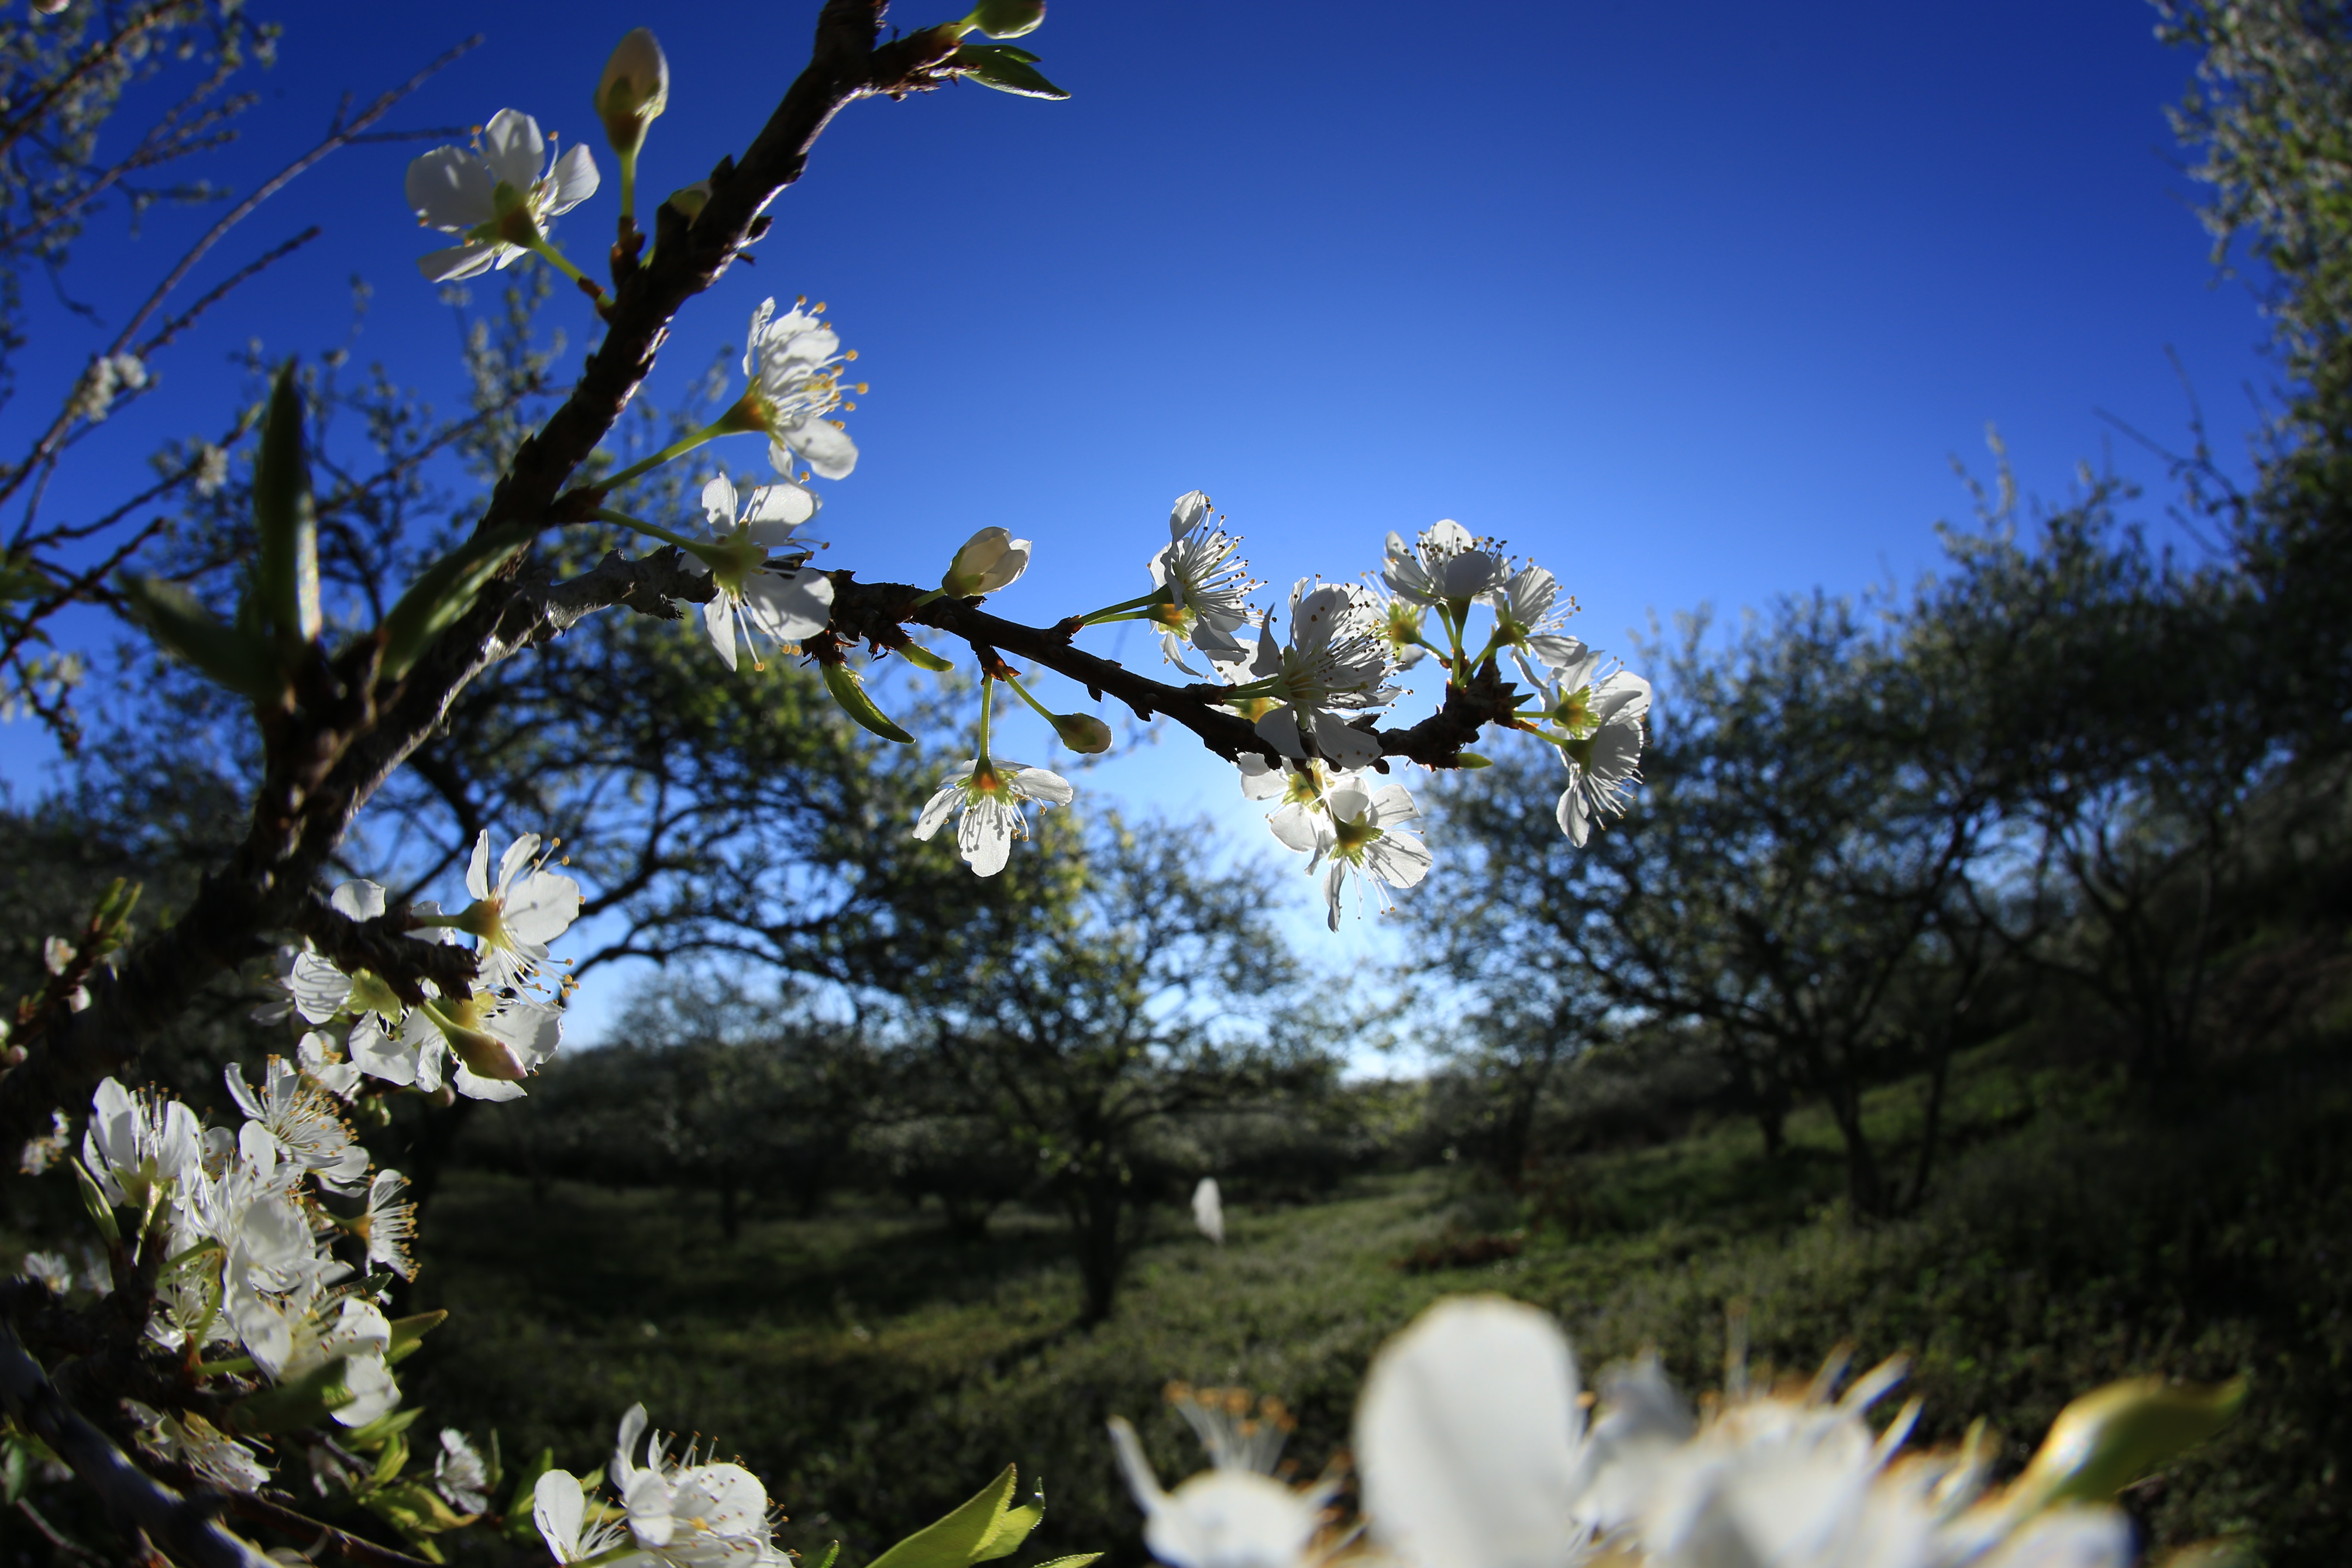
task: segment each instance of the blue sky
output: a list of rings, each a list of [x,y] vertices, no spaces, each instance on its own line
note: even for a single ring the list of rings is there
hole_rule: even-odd
[[[2268,384],[2260,321],[2239,285],[2216,282],[2164,116],[2194,63],[2153,40],[2153,12],[2131,0],[1906,3],[1193,7],[1061,0],[1031,44],[1073,100],[1042,104],[961,85],[922,99],[854,104],[829,131],[756,256],[683,316],[664,371],[673,384],[734,342],[763,293],[824,299],[861,356],[857,473],[827,491],[832,563],[927,581],[970,531],[1000,524],[1038,544],[1030,574],[995,607],[1037,622],[1139,593],[1172,496],[1203,487],[1245,536],[1257,576],[1352,575],[1377,563],[1381,535],[1449,515],[1549,564],[1586,606],[1577,629],[1606,647],[1656,613],[1913,576],[1935,560],[1934,521],[1967,514],[1948,457],[1982,460],[1985,426],[2000,426],[2029,491],[2063,495],[2082,459],[2159,477],[2098,415],[2181,440],[2187,405],[2165,353],[2179,353],[2229,458],[2251,420],[2242,388]],[[396,124],[473,124],[512,104],[572,139],[594,136],[587,100],[606,50],[629,26],[656,25],[675,81],[640,179],[656,197],[750,138],[804,57],[814,0],[643,9],[578,0],[291,8],[260,0],[289,29],[264,101],[216,173],[247,184],[314,136],[346,88],[368,97],[476,29],[488,40],[394,116]],[[135,460],[159,434],[209,429],[236,393],[226,353],[251,336],[276,351],[320,348],[340,334],[353,272],[378,290],[356,353],[457,401],[454,331],[411,259],[426,247],[399,196],[409,145],[348,150],[291,187],[218,253],[196,289],[309,222],[328,235],[165,361],[161,392],[90,446],[65,507],[111,493],[107,459]],[[1119,798],[1253,826],[1225,773],[1171,739],[1097,775]],[[189,221],[169,213],[86,245],[75,287],[104,308],[165,269]],[[17,445],[46,386],[64,386],[103,334],[48,309],[0,432]],[[614,215],[612,186],[556,232],[589,265]],[[0,731],[14,779],[37,777],[44,750],[23,726]],[[574,349],[594,326],[585,305],[565,300]]]

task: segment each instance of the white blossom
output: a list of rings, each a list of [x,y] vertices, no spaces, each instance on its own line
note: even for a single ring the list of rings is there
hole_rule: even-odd
[[[996,875],[1007,863],[1013,840],[1027,837],[1027,824],[1021,805],[1033,801],[1046,805],[1067,805],[1074,797],[1074,788],[1056,773],[1011,762],[985,758],[966,761],[925,805],[912,836],[929,841],[953,814],[959,813],[958,850],[978,876]]]
[[[192,1413],[170,1415],[138,1401],[125,1398],[121,1404],[139,1424],[138,1444],[143,1451],[165,1462],[184,1465],[212,1484],[228,1491],[253,1493],[270,1479],[270,1472],[244,1443],[219,1431],[201,1415]]]
[[[537,857],[542,840],[534,833],[516,838],[500,856],[496,884],[490,880],[488,830],[480,832],[468,859],[465,886],[473,901],[452,920],[451,926],[478,939],[478,984],[491,991],[527,984],[550,955],[548,944],[567,930],[578,915],[582,901],[579,884],[571,878],[545,870]]]
[[[70,1145],[70,1125],[63,1111],[51,1111],[51,1131],[26,1140],[19,1153],[19,1170],[23,1174],[41,1175],[59,1161],[68,1157]]]
[[[771,437],[771,460],[778,473],[790,477],[799,458],[815,474],[831,480],[845,478],[854,469],[858,451],[839,421],[829,417],[845,400],[839,368],[856,354],[843,354],[838,335],[821,319],[822,304],[810,312],[799,305],[778,318],[773,298],[764,300],[752,316],[742,367],[751,384],[737,409],[751,428],[764,430]]]
[[[1338,931],[1346,881],[1352,876],[1375,889],[1384,907],[1389,907],[1388,889],[1417,886],[1432,866],[1432,854],[1417,832],[1405,826],[1420,818],[1418,808],[1402,784],[1348,777],[1324,791],[1324,816],[1314,825],[1319,836],[1313,862],[1324,865],[1323,882],[1329,930]]]
[[[1174,1568],[1307,1568],[1322,1557],[1314,1548],[1333,1489],[1328,1483],[1295,1489],[1270,1476],[1290,1423],[1286,1412],[1269,1400],[1253,1413],[1244,1391],[1171,1389],[1171,1398],[1210,1452],[1213,1468],[1188,1478],[1171,1491],[1162,1489],[1130,1424],[1116,1416],[1108,1425],[1129,1488],[1146,1515],[1145,1541],[1155,1557]]]
[[[556,1010],[520,999],[439,997],[411,1010],[385,1062],[392,1070],[378,1074],[396,1082],[410,1082],[428,1092],[438,1089],[444,1081],[444,1048],[455,1060],[446,1080],[457,1092],[478,1100],[506,1100],[524,1096],[519,1081],[550,1058],[560,1045],[562,1016]]]
[[[1252,662],[1236,675],[1239,685],[1265,683],[1279,705],[1257,719],[1255,731],[1286,756],[1304,760],[1309,755],[1305,738],[1311,735],[1317,753],[1339,769],[1367,767],[1381,754],[1378,740],[1348,723],[1342,713],[1384,706],[1400,693],[1384,683],[1392,669],[1384,641],[1373,625],[1370,595],[1359,587],[1302,579],[1296,584],[1290,603],[1291,634],[1287,644],[1276,645],[1271,616],[1264,623]]]
[[[1396,531],[1389,532],[1382,579],[1396,595],[1416,605],[1447,608],[1459,620],[1472,603],[1502,584],[1508,572],[1507,559],[1451,520],[1442,520],[1427,528],[1411,548]]]
[[[298,1061],[302,1072],[326,1090],[347,1102],[354,1098],[362,1075],[357,1066],[347,1060],[331,1036],[318,1030],[307,1031],[298,1042]]]
[[[445,1427],[440,1434],[441,1453],[435,1458],[433,1486],[450,1505],[462,1514],[478,1515],[488,1510],[488,1471],[484,1460],[461,1431]]]
[[[140,1209],[197,1165],[201,1135],[194,1114],[185,1104],[151,1091],[132,1093],[110,1076],[98,1087],[83,1142],[83,1164],[111,1205]]]
[[[1236,554],[1241,541],[1213,525],[1209,497],[1196,489],[1176,500],[1170,519],[1171,543],[1152,558],[1150,568],[1155,584],[1169,591],[1170,602],[1161,613],[1163,653],[1170,662],[1192,674],[1180,651],[1187,641],[1214,660],[1241,661],[1247,654],[1234,634],[1261,619],[1246,598],[1265,584],[1248,578],[1245,562]]]
[[[95,356],[78,382],[69,404],[69,414],[93,423],[106,419],[116,398],[122,391],[140,391],[149,384],[150,374],[142,361],[134,354],[126,353]]]
[[[414,1279],[415,1267],[410,1249],[415,1235],[415,1204],[399,1198],[408,1183],[400,1172],[387,1168],[377,1172],[369,1184],[364,1213],[350,1224],[352,1229],[364,1240],[371,1263],[379,1263],[404,1279]]]
[[[1213,1177],[1204,1175],[1195,1187],[1192,1200],[1192,1207],[1197,1229],[1215,1245],[1222,1246],[1225,1240],[1223,1214],[1220,1186]]]
[[[1495,616],[1496,642],[1510,649],[1529,682],[1540,682],[1536,666],[1557,670],[1565,669],[1587,651],[1582,641],[1565,634],[1564,622],[1576,607],[1572,599],[1560,608],[1559,584],[1550,572],[1529,562],[1503,584],[1485,594],[1484,600]]]
[[[511,264],[548,232],[553,219],[594,194],[600,179],[590,150],[583,143],[548,163],[549,142],[531,116],[505,108],[474,136],[470,151],[452,145],[435,149],[412,161],[405,177],[405,195],[421,225],[466,237],[463,244],[420,257],[417,264],[428,282],[456,281]]]
[[[1593,825],[1601,818],[1622,815],[1640,777],[1639,763],[1652,694],[1646,680],[1621,670],[1598,682],[1567,690],[1564,677],[1560,688],[1549,696],[1549,710],[1568,731],[1570,738],[1559,743],[1559,754],[1571,780],[1555,807],[1559,826],[1575,847],[1585,846]]]
[[[53,1293],[61,1296],[67,1294],[73,1286],[74,1268],[70,1260],[62,1254],[53,1251],[35,1250],[26,1253],[20,1267],[20,1277],[37,1281]]]
[[[309,1170],[330,1190],[347,1193],[366,1177],[368,1154],[339,1114],[334,1101],[323,1085],[306,1077],[299,1068],[275,1056],[267,1058],[258,1092],[246,1082],[241,1064],[230,1063],[223,1073],[230,1094],[256,1127],[276,1142],[279,1156]]]
[[[688,555],[689,569],[712,577],[717,593],[703,607],[706,628],[714,647],[730,671],[738,667],[737,620],[740,615],[746,635],[756,634],[779,649],[814,636],[828,625],[835,588],[828,574],[810,567],[781,572],[765,564],[770,554],[793,542],[793,534],[817,510],[815,495],[797,484],[781,483],[746,489],[739,500],[737,488],[721,475],[709,481],[702,493],[710,546]]]
[[[604,1558],[604,1554],[629,1538],[625,1525],[607,1521],[590,1522],[587,1518],[586,1497],[577,1478],[563,1470],[551,1469],[541,1475],[534,1486],[532,1521],[557,1563],[570,1564]],[[609,1560],[614,1565],[640,1563],[643,1558],[631,1554]]]
[[[758,1479],[740,1465],[703,1461],[690,1444],[675,1458],[660,1434],[648,1434],[645,1407],[634,1405],[622,1420],[609,1476],[625,1508],[630,1536],[647,1559],[667,1568],[751,1568],[776,1563],[767,1495]],[[635,1463],[641,1436],[645,1464]]]

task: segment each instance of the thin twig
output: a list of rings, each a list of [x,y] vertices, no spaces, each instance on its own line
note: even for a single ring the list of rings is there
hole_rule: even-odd
[[[243,1518],[310,1542],[304,1551],[305,1556],[313,1556],[323,1548],[365,1568],[434,1568],[425,1560],[370,1542],[254,1493],[226,1493],[226,1509]]]

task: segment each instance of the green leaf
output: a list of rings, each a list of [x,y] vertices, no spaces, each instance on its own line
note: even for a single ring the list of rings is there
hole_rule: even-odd
[[[1083,1568],[1099,1560],[1104,1553],[1093,1552],[1088,1553],[1066,1555],[1037,1565],[1036,1568]]]
[[[537,1532],[532,1512],[535,1489],[539,1479],[553,1468],[551,1447],[543,1447],[536,1457],[517,1472],[517,1481],[505,1511],[505,1532],[509,1539],[526,1543],[536,1538]]]
[[[397,1436],[388,1442],[373,1470],[371,1479],[378,1488],[387,1485],[395,1479],[404,1467],[410,1453],[408,1445],[404,1437]]]
[[[840,1542],[836,1540],[829,1544],[820,1560],[814,1564],[814,1568],[832,1568],[839,1555]]]
[[[335,1409],[351,1403],[356,1394],[344,1384],[348,1359],[337,1355],[297,1379],[257,1392],[230,1408],[226,1415],[230,1429],[239,1434],[265,1434],[317,1425]]]
[[[1043,1509],[1035,1503],[1008,1510],[998,1521],[994,1530],[970,1560],[978,1563],[1004,1557],[1018,1550],[1027,1536],[1042,1520]]]
[[[183,587],[149,577],[126,574],[119,580],[119,590],[159,645],[190,663],[213,680],[265,706],[284,701],[288,679],[272,647],[257,628],[232,627],[209,613]]]
[[[1023,96],[1055,100],[1067,100],[1069,93],[1052,83],[1032,67],[1038,57],[1011,46],[961,44],[948,63],[960,73],[995,89]]]
[[[346,1433],[340,1440],[342,1446],[356,1452],[367,1452],[389,1443],[413,1425],[424,1413],[423,1406],[412,1406],[388,1413],[373,1422]]]
[[[1016,1468],[1009,1464],[994,1480],[945,1518],[903,1540],[874,1560],[867,1568],[960,1568],[992,1554],[986,1551],[1007,1518],[1009,1503],[1017,1483]]]
[[[945,672],[954,668],[951,662],[911,641],[893,650],[908,662],[931,672]]]
[[[390,1321],[391,1332],[385,1356],[388,1364],[394,1363],[411,1354],[418,1348],[424,1336],[447,1319],[448,1310],[437,1310],[434,1311]]]
[[[484,585],[532,539],[536,531],[520,525],[505,525],[477,535],[422,572],[384,618],[378,630],[385,644],[383,668],[385,677],[395,680],[405,674],[440,635],[472,608]]]
[[[275,379],[261,437],[253,488],[253,509],[258,544],[257,568],[259,601],[270,630],[289,653],[316,642],[322,626],[317,552],[317,526],[303,447],[302,399],[290,360]]]
[[[838,704],[861,726],[884,738],[904,744],[914,744],[914,738],[882,713],[866,692],[858,677],[844,664],[821,664],[824,684]]]
[[[2171,1384],[2151,1376],[2116,1382],[2075,1400],[2060,1414],[2031,1464],[2009,1490],[2010,1506],[2025,1514],[2068,1500],[2103,1503],[2220,1431],[2242,1406],[2248,1387],[2242,1378],[2219,1386]]]
[[[83,1204],[94,1225],[110,1244],[119,1244],[121,1239],[119,1224],[113,1210],[98,1184],[79,1159],[68,1159],[67,1163],[73,1170]]]

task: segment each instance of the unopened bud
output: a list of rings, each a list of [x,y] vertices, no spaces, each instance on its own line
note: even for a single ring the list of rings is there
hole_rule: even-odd
[[[1465,769],[1479,769],[1487,767],[1492,765],[1491,760],[1478,753],[1465,751],[1456,753],[1456,765]]]
[[[1025,572],[1032,547],[1030,541],[1013,539],[1003,528],[987,528],[977,532],[960,548],[940,583],[940,592],[948,597],[965,598],[994,592],[1013,583]]]
[[[1086,714],[1052,715],[1051,721],[1063,745],[1076,753],[1095,754],[1108,751],[1114,738],[1109,727],[1100,719]]]
[[[694,184],[672,192],[665,203],[678,211],[690,221],[698,216],[709,198],[710,187],[708,182],[698,182]]]
[[[596,93],[596,106],[611,147],[623,157],[634,157],[643,145],[650,122],[665,110],[670,78],[666,58],[652,32],[640,26],[625,35],[609,58]]]
[[[981,0],[961,24],[968,29],[981,32],[993,38],[1019,37],[1035,30],[1043,22],[1045,13],[1045,0]]]

